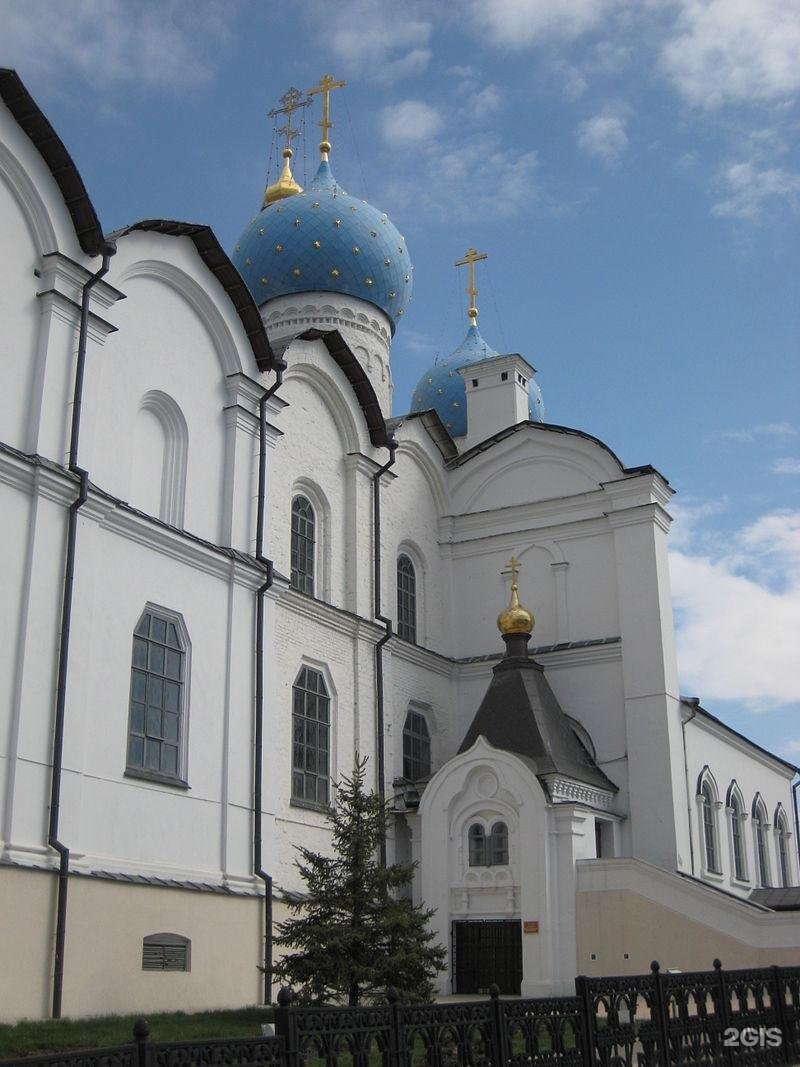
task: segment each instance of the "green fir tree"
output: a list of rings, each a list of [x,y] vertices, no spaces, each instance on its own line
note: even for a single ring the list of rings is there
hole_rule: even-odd
[[[379,858],[386,839],[388,809],[379,795],[365,789],[366,759],[357,758],[352,777],[340,781],[335,809],[331,814],[334,854],[326,856],[301,847],[297,865],[306,887],[303,899],[287,900],[292,917],[279,925],[275,945],[288,950],[275,967],[275,975],[291,986],[302,1001],[316,1003],[343,1002],[353,1005],[382,999],[388,986],[394,986],[406,1002],[431,1000],[433,992],[432,977],[446,967],[446,951],[436,943],[427,923],[434,913],[399,895],[411,882],[414,866],[405,864],[382,865]]]

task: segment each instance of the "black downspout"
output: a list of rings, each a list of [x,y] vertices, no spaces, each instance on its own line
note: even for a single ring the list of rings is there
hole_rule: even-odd
[[[386,632],[377,643],[375,648],[376,700],[377,761],[378,794],[383,801],[385,797],[384,686],[383,665],[383,648],[392,635],[392,620],[382,614],[381,581],[381,522],[380,499],[380,478],[394,465],[397,446],[396,441],[390,440],[388,444],[391,458],[373,476],[374,557],[374,613],[377,620],[385,625]],[[385,868],[387,860],[385,837],[380,845],[380,862]]]
[[[800,786],[800,778],[792,786],[792,792],[794,813],[795,831],[795,847],[798,854],[798,858],[800,861],[800,818],[798,815],[798,802],[797,791]]]
[[[686,727],[697,715],[697,708],[700,702],[698,698],[688,698],[687,703],[692,707],[692,715],[685,721],[681,715],[683,752],[687,803],[687,809],[690,855],[691,875],[695,875],[695,863],[692,824],[692,808],[686,739]]]
[[[69,848],[59,839],[62,769],[71,619],[73,599],[77,522],[77,514],[87,500],[89,479],[87,472],[78,466],[78,451],[89,315],[89,292],[108,271],[111,257],[117,251],[114,243],[106,242],[102,248],[103,263],[100,269],[86,281],[82,289],[80,322],[71,425],[68,470],[79,477],[79,495],[69,508],[60,637],[53,744],[48,843],[59,855],[53,982],[52,1017],[61,1018],[67,912],[67,899],[70,853]]]
[[[253,858],[254,874],[264,882],[265,892],[264,996],[264,1003],[270,1004],[272,999],[272,979],[273,957],[272,933],[273,919],[272,899],[273,879],[262,867],[262,794],[264,711],[264,596],[273,583],[273,562],[264,556],[264,514],[266,479],[266,404],[282,384],[285,363],[275,364],[276,381],[261,397],[259,403],[259,454],[256,540],[255,557],[266,569],[265,582],[256,590],[256,655],[253,806]]]

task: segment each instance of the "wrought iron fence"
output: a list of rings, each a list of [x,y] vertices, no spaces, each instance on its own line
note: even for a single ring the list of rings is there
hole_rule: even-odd
[[[275,1012],[275,1036],[162,1043],[150,1041],[148,1025],[141,1019],[134,1028],[132,1044],[113,1048],[86,1050],[0,1062],[0,1067],[538,1067],[706,1067],[768,1067],[779,1064],[800,1064],[800,967],[724,971],[716,959],[713,971],[663,974],[654,962],[649,975],[575,979],[576,996],[529,999],[501,999],[495,985],[488,1000],[418,1005],[404,1005],[391,989],[384,1004],[356,1007],[309,1007],[296,1004],[290,990],[281,990]]]

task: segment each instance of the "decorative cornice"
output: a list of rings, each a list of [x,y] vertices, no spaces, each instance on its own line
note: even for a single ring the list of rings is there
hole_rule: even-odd
[[[653,502],[641,504],[633,504],[623,510],[616,510],[605,513],[611,527],[616,528],[627,526],[654,524],[665,532],[669,531],[673,519],[660,503]]]
[[[389,329],[380,324],[374,316],[374,309],[370,304],[371,317],[352,308],[353,298],[348,298],[344,304],[337,303],[335,294],[303,294],[302,303],[296,296],[276,298],[262,308],[263,319],[276,352],[282,354],[294,337],[310,328],[343,329],[367,335],[380,345],[384,359],[388,359],[391,338]]]
[[[93,272],[60,252],[50,252],[42,255],[40,275],[43,289],[56,289],[69,299],[79,303],[83,287],[92,276]],[[105,279],[101,279],[93,285],[91,292],[91,301],[103,309],[107,309],[120,300],[126,299],[126,294],[110,284]]]
[[[552,775],[544,775],[539,777],[546,787],[551,800],[554,804],[565,803],[579,803],[605,811],[610,811],[613,799],[613,793],[564,777]]]

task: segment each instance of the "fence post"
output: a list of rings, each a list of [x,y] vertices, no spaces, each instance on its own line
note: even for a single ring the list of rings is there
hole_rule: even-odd
[[[774,994],[773,999],[776,1005],[777,1022],[781,1032],[781,1045],[784,1061],[789,1065],[792,1060],[792,1053],[790,1047],[785,1008],[785,996],[780,967],[774,964],[771,968],[774,986]]]
[[[389,1006],[390,1025],[389,1032],[388,1067],[403,1067],[405,1060],[405,1051],[403,1044],[400,998],[398,990],[391,986],[386,989],[386,996]]]
[[[722,968],[722,964],[719,958],[715,958],[712,963],[717,976],[717,983],[721,1029],[720,1038],[722,1055],[727,1063],[732,1064],[734,1059],[732,1048],[726,1045],[726,1034],[731,1025],[730,1001],[727,986]]]
[[[660,974],[660,963],[655,959],[651,964],[651,972],[653,976],[655,993],[653,1006],[657,1016],[658,1038],[661,1049],[659,1060],[662,1067],[667,1067],[671,1062],[668,1025],[669,1013],[662,978]]]
[[[147,1044],[147,1040],[150,1034],[150,1030],[148,1022],[144,1018],[140,1018],[135,1021],[133,1028],[133,1037],[137,1050],[137,1067],[147,1067],[148,1053]]]
[[[281,987],[277,996],[277,1003],[274,1010],[275,1030],[277,1036],[283,1037],[286,1067],[297,1067],[298,1061],[298,1051],[296,1045],[296,1037],[291,1005],[294,998],[293,991],[287,987]]]
[[[576,995],[580,1001],[580,1010],[582,1055],[584,1067],[593,1067],[597,1060],[595,1049],[595,1018],[587,983],[587,976],[580,975],[575,978]]]
[[[508,1062],[509,1056],[507,1045],[507,1037],[505,1027],[505,1020],[500,997],[500,989],[496,983],[492,983],[489,988],[492,1008],[492,1020],[493,1060],[499,1067],[503,1067]]]

